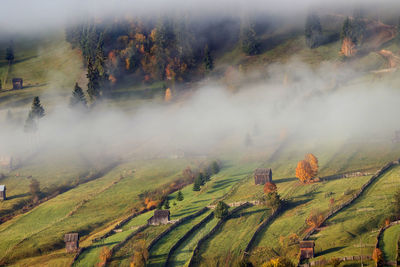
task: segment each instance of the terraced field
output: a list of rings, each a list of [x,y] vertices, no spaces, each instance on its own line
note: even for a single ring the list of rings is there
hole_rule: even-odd
[[[391,204],[393,196],[400,186],[400,167],[394,167],[370,186],[353,204],[336,215],[327,221],[326,227],[312,237],[316,243],[317,260],[322,257],[328,258],[340,256],[363,255],[372,255],[372,251],[375,245],[376,236],[380,227],[383,225],[385,219],[391,215]]]
[[[241,258],[243,252],[259,224],[270,215],[271,211],[263,206],[255,206],[248,208],[241,211],[232,218],[228,220],[216,234],[202,245],[200,253],[201,260],[199,261],[201,266],[210,266],[221,265],[228,260],[233,263],[234,262]]]
[[[400,238],[400,225],[395,225],[385,230],[382,237],[381,236],[380,244],[380,248],[384,255],[385,261],[395,263],[397,258],[397,244]]]

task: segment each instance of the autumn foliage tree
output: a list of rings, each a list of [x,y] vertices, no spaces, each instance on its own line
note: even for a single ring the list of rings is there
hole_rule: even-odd
[[[130,266],[131,267],[142,267],[146,266],[147,261],[149,256],[149,252],[148,252],[145,240],[139,240],[135,245],[134,250],[134,254],[131,261]]]
[[[107,262],[111,257],[112,255],[111,250],[107,247],[103,247],[100,253],[99,257],[99,261],[98,266],[105,266]]]
[[[313,212],[312,210],[309,216],[306,220],[307,226],[308,224],[311,228],[315,228],[320,227],[324,220],[324,216],[321,212],[314,210]]]
[[[169,88],[167,88],[165,92],[165,101],[168,102],[171,100],[172,96],[171,89]]]
[[[303,160],[298,162],[296,170],[296,177],[303,183],[307,183],[311,181],[313,177],[312,173],[311,165],[305,160]]]
[[[380,266],[384,266],[384,259],[382,251],[378,248],[375,248],[372,255],[372,258],[378,267]]]
[[[275,183],[269,182],[267,182],[264,186],[264,193],[266,194],[277,191],[277,187]]]
[[[318,172],[318,159],[312,154],[310,153],[305,155],[305,159],[298,162],[296,170],[296,177],[303,183],[307,183],[311,182],[313,178],[317,176]]]
[[[307,155],[306,153],[305,159],[310,165],[312,172],[312,173],[314,177],[317,176],[319,167],[318,164],[318,160],[316,156],[310,153],[308,153]]]

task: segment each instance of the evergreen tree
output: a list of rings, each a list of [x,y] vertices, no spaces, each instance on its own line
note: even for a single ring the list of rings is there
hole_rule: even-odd
[[[173,31],[171,23],[167,21],[160,20],[157,25],[155,30],[154,39],[154,45],[152,49],[156,60],[156,64],[154,67],[154,73],[157,78],[164,81],[165,75],[165,71],[170,53],[175,44],[175,35]]]
[[[194,191],[200,191],[201,181],[198,176],[194,181],[193,190]]]
[[[309,47],[312,48],[319,46],[322,38],[322,26],[321,26],[319,17],[315,14],[309,14],[307,18],[305,28],[305,32],[306,42]]]
[[[96,68],[94,64],[93,59],[89,58],[87,68],[88,87],[87,92],[89,96],[92,101],[96,100],[100,95],[100,80],[99,82],[100,77],[98,69]]]
[[[95,68],[97,68],[99,75],[99,85],[101,89],[103,89],[108,88],[109,78],[109,77],[106,70],[106,63],[105,65],[106,58],[104,54],[103,44],[103,35],[101,34],[97,45],[95,59]]]
[[[214,212],[215,216],[215,217],[220,219],[225,218],[228,214],[229,207],[225,202],[221,201],[219,201],[216,207]]]
[[[11,45],[6,49],[6,57],[5,57],[6,59],[9,63],[10,64],[13,62],[14,58],[14,51]]]
[[[217,161],[213,161],[211,168],[212,168],[212,172],[213,174],[217,174],[220,170],[220,167]]]
[[[170,208],[169,201],[168,197],[165,201],[164,205],[164,209],[169,209]]]
[[[354,41],[353,38],[353,26],[350,18],[348,16],[344,21],[341,33],[341,38],[342,40],[346,38],[351,38],[352,41]]]
[[[211,56],[210,50],[208,44],[206,44],[204,50],[204,58],[203,60],[206,71],[208,71],[212,70],[214,66],[212,57]]]
[[[245,53],[249,55],[255,55],[259,53],[260,46],[259,41],[257,37],[256,32],[253,25],[250,23],[246,23],[245,25],[242,23],[241,33],[240,36],[242,51]]]
[[[81,87],[79,87],[78,83],[76,83],[72,95],[70,99],[70,104],[69,104],[71,108],[76,108],[74,107],[83,108],[87,108],[87,102],[83,91]]]
[[[366,29],[366,24],[363,17],[363,13],[361,9],[357,9],[354,13],[353,29],[353,33],[355,41],[355,42],[357,45],[361,45],[363,42],[364,37]]]
[[[204,175],[201,171],[198,175],[198,178],[196,178],[200,181],[200,185],[203,186],[205,184],[206,180]]]
[[[37,96],[35,97],[34,97],[31,108],[31,112],[33,116],[35,119],[39,119],[45,116],[45,111],[43,107],[40,102],[40,98]]]
[[[184,199],[183,192],[182,194],[181,190],[179,190],[177,195],[177,199],[178,201],[182,201]]]
[[[45,111],[43,107],[40,102],[40,100],[38,96],[35,96],[33,100],[30,112],[29,112],[27,120],[25,121],[24,130],[27,132],[35,132],[37,129],[37,120],[45,116]]]

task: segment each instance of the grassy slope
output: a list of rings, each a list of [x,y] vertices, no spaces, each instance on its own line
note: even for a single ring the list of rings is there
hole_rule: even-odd
[[[347,256],[363,254],[364,255],[371,255],[373,250],[377,233],[379,228],[382,224],[384,219],[390,215],[391,205],[391,200],[394,194],[400,185],[399,180],[399,173],[400,167],[395,167],[381,177],[352,205],[327,221],[327,227],[312,237],[316,240],[316,247],[317,259],[321,257],[329,258],[336,256]],[[360,239],[363,245],[360,252]]]
[[[396,261],[397,253],[397,243],[400,237],[400,225],[396,225],[389,228],[384,232],[383,236],[380,241],[380,248],[384,254],[385,260],[386,261],[390,261],[394,262]]]
[[[206,224],[188,238],[177,250],[172,257],[170,262],[170,266],[185,266],[188,264],[191,257],[193,253],[198,241],[205,235],[218,223],[218,219],[214,218]]]
[[[32,253],[38,253],[38,249],[46,250],[63,245],[62,239],[65,232],[78,231],[82,234],[88,234],[94,229],[110,222],[128,213],[133,201],[138,200],[137,195],[145,190],[149,190],[174,179],[189,162],[185,160],[155,160],[153,161],[126,163],[117,167],[103,177],[73,189],[43,204],[31,211],[0,226],[0,234],[3,238],[0,251],[1,258],[6,254],[17,257],[27,256]],[[124,178],[120,181],[121,175],[135,168],[135,174],[125,174]]]
[[[269,210],[262,206],[254,206],[241,211],[238,215],[226,222],[217,234],[204,243],[201,249],[200,255],[204,260],[201,265],[210,266],[218,265],[218,260],[224,260],[220,257],[225,257],[229,255],[231,259],[236,256],[240,256],[242,251],[244,250],[251,238],[259,223],[261,223],[264,219],[270,215],[270,210]]]
[[[4,78],[8,70],[8,64],[4,59],[4,55],[0,55],[0,75],[3,85],[3,90],[7,90],[0,93],[0,109],[15,107],[23,107],[29,105],[35,95],[42,96],[42,101],[45,107],[53,106],[56,102],[64,100],[70,95],[74,84],[82,75],[83,69],[81,58],[78,50],[72,50],[70,44],[65,41],[63,32],[61,32],[43,36],[38,36],[34,38],[18,37],[14,40],[14,46],[15,60],[8,73],[7,79]],[[12,87],[11,79],[15,77],[20,77],[24,79],[24,90],[10,90]],[[0,43],[0,51],[4,51],[8,43]]]
[[[187,232],[196,224],[200,222],[203,218],[207,216],[211,212],[206,212],[206,213],[182,224],[175,229],[159,241],[150,252],[150,256],[149,258],[148,265],[153,267],[158,266],[162,266],[166,262],[167,256],[170,250],[175,243]]]
[[[10,75],[23,77],[28,88],[20,91],[12,91],[0,93],[1,108],[5,109],[12,105],[22,106],[26,109],[34,95],[43,95],[44,105],[51,107],[51,102],[59,101],[60,94],[55,95],[52,90],[56,88],[62,90],[61,94],[64,102],[69,95],[73,84],[79,77],[82,69],[75,67],[81,65],[79,55],[70,49],[68,44],[60,37],[50,38],[39,41],[20,42],[15,46],[16,56],[16,61]],[[393,147],[388,143],[376,145],[358,143],[332,144],[330,148],[316,143],[299,146],[291,144],[285,153],[278,152],[275,156],[268,161],[267,166],[273,167],[276,180],[280,191],[284,196],[293,194],[293,180],[286,178],[293,177],[296,162],[307,152],[312,151],[320,158],[322,175],[361,169],[374,169],[384,164],[388,159],[393,160],[398,154],[398,147]],[[338,60],[339,43],[334,43],[312,50],[305,48],[303,37],[295,37],[281,42],[276,46],[256,57],[245,57],[237,49],[227,54],[221,60],[217,59],[217,63],[236,62],[247,67],[251,65],[257,66],[279,61],[284,63],[295,53],[303,60],[314,65],[324,60]],[[127,209],[126,198],[120,203],[119,194],[121,189],[126,191],[122,194],[128,198],[137,193],[127,192],[132,184],[123,180],[120,187],[113,187],[114,205],[107,207],[110,202],[99,196],[79,207],[76,219],[65,221],[68,227],[84,221],[93,214],[92,210],[99,213],[91,223],[89,231],[103,223],[109,222],[124,212],[118,209]],[[226,181],[221,179],[210,188],[198,194],[193,194],[190,187],[184,190],[185,202],[194,201],[189,207],[172,206],[174,217],[179,217],[199,209],[227,192],[233,184],[246,177],[259,163],[254,163],[250,166],[237,166]],[[88,188],[81,186],[84,190],[75,189],[75,194],[69,193],[65,196],[59,197],[67,202],[63,206],[65,211],[57,217],[63,216],[74,207],[78,206],[88,193]],[[229,199],[234,201],[252,197],[252,184],[250,179],[246,185]],[[134,94],[134,99],[127,101],[122,96],[120,100],[127,106],[134,102],[142,103],[150,101],[150,98],[139,90],[138,95]],[[21,198],[26,193],[27,183],[23,176],[18,179],[24,189],[18,192],[10,192],[14,196]],[[58,227],[52,228],[42,233],[46,235],[44,242],[48,242],[47,236],[59,235],[58,240],[62,237]],[[43,215],[35,219],[33,215],[28,215],[25,224],[35,224]],[[107,182],[113,181],[111,177],[103,179],[98,186],[89,192],[94,192]],[[7,66],[0,60],[0,75],[4,75]],[[12,233],[1,230],[5,225],[1,225],[0,234],[10,235]],[[121,88],[121,96],[132,89]],[[29,242],[23,244],[22,250],[33,245]],[[55,77],[54,82],[48,82],[48,75]],[[23,224],[17,218],[17,227],[23,228]],[[187,260],[187,252],[180,251],[179,255],[186,254],[183,258]],[[136,219],[144,223],[145,216]],[[78,169],[72,176],[79,174],[82,170]],[[45,183],[50,179],[44,178],[40,183]],[[20,116],[24,117],[26,113],[24,109]],[[16,184],[10,186],[15,189],[19,188]],[[35,177],[42,177],[41,171]],[[11,176],[8,181],[12,184]],[[376,59],[378,65],[382,64]],[[143,98],[144,102],[137,98]],[[243,165],[241,161],[237,165]],[[196,235],[192,241],[199,236]],[[9,245],[2,243],[5,247]],[[211,187],[211,183],[206,186]],[[261,187],[256,190],[261,191]]]

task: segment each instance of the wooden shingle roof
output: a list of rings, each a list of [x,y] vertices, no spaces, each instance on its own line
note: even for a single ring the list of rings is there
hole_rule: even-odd
[[[169,216],[170,215],[170,211],[168,210],[155,210],[154,213],[154,217],[157,218],[164,218]]]
[[[314,248],[315,244],[314,241],[301,241],[300,244],[300,248]]]
[[[70,234],[66,234],[64,238],[64,241],[67,242],[73,242],[78,241],[79,237],[78,233],[68,233]]]

